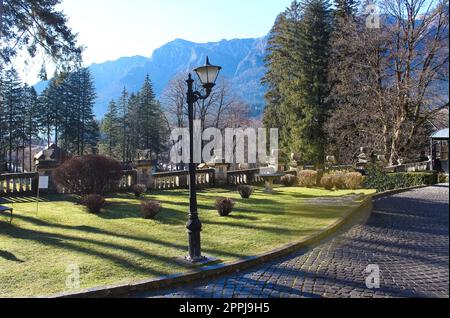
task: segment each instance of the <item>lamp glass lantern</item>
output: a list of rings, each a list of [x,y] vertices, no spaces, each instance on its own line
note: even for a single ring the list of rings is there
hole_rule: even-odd
[[[209,61],[209,58],[207,56],[206,65],[198,68],[194,70],[196,73],[202,85],[205,89],[212,89],[215,85],[217,79],[222,67],[218,66],[211,65]]]

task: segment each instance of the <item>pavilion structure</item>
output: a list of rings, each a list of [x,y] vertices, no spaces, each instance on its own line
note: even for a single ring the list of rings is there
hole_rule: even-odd
[[[435,132],[431,137],[431,152],[432,170],[435,170],[449,174],[449,170],[449,129],[448,128]]]

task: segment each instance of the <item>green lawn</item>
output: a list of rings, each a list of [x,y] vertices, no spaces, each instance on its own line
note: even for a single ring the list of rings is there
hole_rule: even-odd
[[[108,205],[101,216],[88,214],[83,206],[76,205],[75,198],[68,196],[57,196],[45,197],[39,205],[39,215],[36,214],[36,202],[31,198],[18,198],[12,203],[15,213],[14,223],[9,226],[7,215],[0,215],[0,297],[34,296],[66,291],[67,268],[73,263],[80,267],[81,289],[109,284],[124,283],[189,270],[173,260],[187,254],[187,234],[185,228],[188,206],[188,191],[181,190],[152,193],[145,197],[162,201],[163,209],[157,220],[145,220],[140,218],[139,201],[129,194],[117,195],[108,199]],[[307,200],[319,197],[342,196],[352,193],[371,194],[369,190],[347,191],[327,191],[319,189],[289,188],[280,188],[276,195],[265,195],[259,187],[251,200],[242,200],[234,190],[203,190],[198,194],[200,215],[204,227],[202,234],[202,246],[205,253],[227,262],[268,251],[287,243],[298,240],[331,224],[355,203],[348,203],[348,207],[313,204]],[[215,199],[222,196],[231,197],[237,201],[234,213],[230,217],[221,218],[213,208]]]

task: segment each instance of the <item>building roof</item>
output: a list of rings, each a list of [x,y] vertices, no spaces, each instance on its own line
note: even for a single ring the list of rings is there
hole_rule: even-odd
[[[449,128],[448,128],[438,131],[431,136],[431,138],[436,139],[449,139]]]

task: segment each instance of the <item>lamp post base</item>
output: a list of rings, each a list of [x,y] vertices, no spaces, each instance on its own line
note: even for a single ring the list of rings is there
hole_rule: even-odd
[[[187,256],[183,258],[176,258],[176,261],[180,264],[191,267],[197,267],[218,263],[221,261],[217,258],[207,256],[203,256],[199,258],[193,259],[189,256]]]

